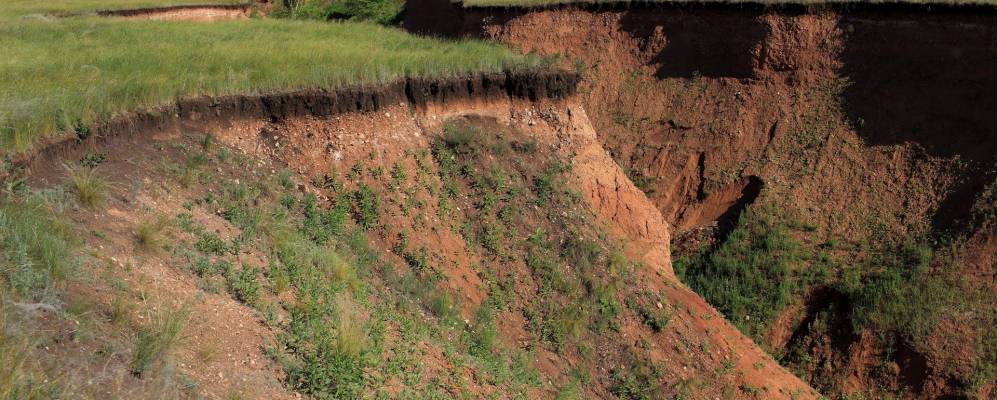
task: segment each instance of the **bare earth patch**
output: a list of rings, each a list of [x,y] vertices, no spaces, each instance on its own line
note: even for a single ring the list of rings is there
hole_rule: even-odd
[[[174,7],[108,11],[99,15],[138,20],[177,21],[194,21],[207,22],[223,20],[242,20],[249,19],[250,15],[249,8],[244,6],[180,6]]]

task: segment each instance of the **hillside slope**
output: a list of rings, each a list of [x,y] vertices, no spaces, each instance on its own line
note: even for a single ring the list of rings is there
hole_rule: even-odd
[[[599,145],[584,109],[568,97],[574,90],[572,74],[525,75],[499,74],[448,81],[409,81],[378,87],[183,101],[162,110],[127,115],[97,127],[82,144],[70,139],[44,148],[7,179],[26,178],[6,199],[5,210],[19,210],[32,201],[42,205],[35,218],[57,215],[69,221],[64,241],[81,257],[69,274],[40,286],[5,286],[3,348],[32,343],[15,354],[14,393],[42,396],[52,392],[118,397],[285,398],[297,393],[315,397],[618,398],[814,398],[817,392],[779,366],[702,300],[675,280],[668,252],[669,228],[659,212]],[[27,269],[4,271],[4,283],[25,282]],[[5,242],[5,254],[16,254],[16,242]]]
[[[994,47],[995,17],[990,9],[947,7],[767,8],[672,4],[664,6],[571,6],[528,9],[469,8],[452,11],[456,25],[427,26],[416,13],[405,23],[412,30],[493,38],[525,51],[563,55],[563,62],[585,77],[578,93],[601,143],[676,229],[672,249],[679,275],[785,364],[824,393],[933,398],[946,395],[986,397],[993,389],[995,316],[993,247],[997,135],[997,85]]]

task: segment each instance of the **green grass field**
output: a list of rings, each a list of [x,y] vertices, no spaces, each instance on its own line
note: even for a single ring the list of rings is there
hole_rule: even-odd
[[[115,114],[195,95],[217,95],[266,92],[301,88],[330,87],[359,83],[383,82],[406,76],[446,76],[477,71],[497,71],[507,68],[537,66],[543,62],[538,58],[516,54],[503,46],[470,40],[452,41],[416,37],[397,29],[364,23],[342,22],[316,22],[281,19],[260,19],[206,23],[125,20],[92,16],[54,17],[91,10],[187,4],[191,1],[113,0],[48,1],[4,0],[0,12],[0,88],[0,152],[8,153],[26,150],[43,137],[63,132],[78,124],[89,124]]]

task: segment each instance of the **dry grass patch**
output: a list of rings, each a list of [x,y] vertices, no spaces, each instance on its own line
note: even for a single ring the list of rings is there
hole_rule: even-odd
[[[140,223],[135,232],[134,237],[136,248],[146,252],[153,253],[163,249],[166,244],[166,232],[170,222],[166,218],[160,217],[155,217]]]
[[[155,315],[153,323],[141,329],[138,334],[129,367],[132,373],[138,376],[144,376],[155,367],[164,363],[180,340],[183,329],[188,321],[190,312],[187,308],[181,308],[177,310],[167,310]]]
[[[75,166],[64,164],[69,179],[70,187],[80,204],[89,208],[97,208],[103,205],[107,202],[111,188],[111,184],[99,174],[96,167],[91,167]]]

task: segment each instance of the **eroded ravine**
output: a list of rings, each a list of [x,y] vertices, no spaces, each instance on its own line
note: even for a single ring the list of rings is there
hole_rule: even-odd
[[[501,8],[463,8],[425,0],[419,4],[426,11],[410,15],[405,24],[410,30],[435,34],[493,38],[525,51],[564,55],[565,62],[584,76],[578,95],[603,146],[649,196],[666,220],[675,225],[680,257],[721,242],[747,204],[786,214],[803,228],[795,236],[847,259],[842,263],[864,265],[872,253],[847,248],[852,244],[863,246],[880,239],[941,241],[962,236],[967,248],[954,258],[967,260],[954,266],[937,262],[932,273],[971,277],[961,289],[980,293],[981,304],[960,307],[992,309],[993,261],[982,267],[976,255],[987,252],[994,225],[976,212],[992,203],[997,143],[997,85],[994,42],[997,17],[991,6],[874,5],[795,7],[659,4],[542,7],[531,9]],[[828,394],[902,395],[926,399],[946,395],[987,396],[993,383],[973,383],[987,370],[986,337],[992,337],[991,311],[946,312],[923,339],[899,339],[906,355],[891,351],[893,338],[881,341],[869,330],[854,335],[850,323],[827,317],[848,304],[839,292],[829,301],[825,286],[807,289],[799,306],[787,307],[760,338]],[[433,13],[444,13],[452,23],[428,25]],[[827,328],[807,329],[816,318]],[[956,325],[960,340],[949,336]]]
[[[408,81],[382,87],[189,100],[153,112],[130,114],[93,128],[93,134],[80,141],[75,136],[51,144],[22,162],[35,185],[48,186],[63,180],[58,171],[44,167],[99,151],[108,155],[104,166],[126,165],[143,158],[135,149],[152,138],[166,144],[192,132],[210,132],[222,142],[254,158],[259,168],[286,168],[302,183],[298,190],[316,195],[320,201],[332,201],[333,193],[320,183],[333,171],[348,171],[365,162],[386,169],[413,154],[427,153],[446,121],[468,118],[492,129],[521,132],[571,167],[571,186],[576,187],[585,204],[623,247],[626,255],[644,266],[634,271],[640,283],[662,294],[657,307],[669,313],[671,319],[663,329],[653,331],[638,319],[623,318],[614,344],[656,364],[658,392],[709,397],[729,395],[765,398],[811,398],[818,393],[776,363],[707,304],[675,279],[668,250],[670,225],[602,147],[584,109],[573,97],[576,79],[572,73],[510,73],[444,81]],[[430,234],[410,238],[412,246],[427,247],[443,268],[444,286],[464,300],[463,312],[469,313],[485,298],[481,282],[473,272],[458,267],[490,262],[468,252],[452,231],[433,228]],[[546,379],[563,383],[570,365],[581,365],[574,355],[541,350],[536,365]],[[627,358],[608,349],[606,365],[595,364],[590,372],[597,380],[585,393],[599,398],[611,394],[610,371]],[[394,248],[395,229],[413,221],[403,218],[397,226],[369,239],[386,250]],[[501,328],[503,334],[522,335],[528,330],[521,316],[511,315]]]

